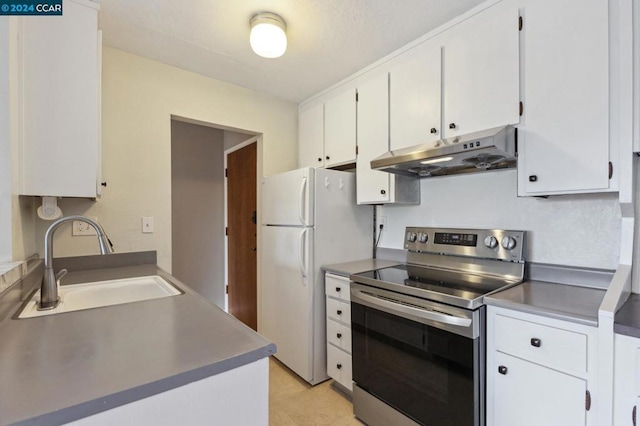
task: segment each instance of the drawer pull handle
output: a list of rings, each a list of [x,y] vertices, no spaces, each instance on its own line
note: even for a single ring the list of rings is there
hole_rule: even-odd
[[[342,368],[342,364],[338,364],[336,365],[337,369],[341,369]]]
[[[338,292],[342,291],[341,290],[341,288],[340,287],[336,287],[335,291]]]
[[[499,366],[498,368],[498,372],[503,375],[506,375],[508,371],[508,368],[505,366]]]
[[[537,347],[541,347],[541,340],[538,338],[531,338],[530,342],[532,346]]]
[[[341,333],[337,333],[336,335],[339,340],[342,336],[342,334]]]
[[[337,315],[342,315],[342,310],[337,310]]]

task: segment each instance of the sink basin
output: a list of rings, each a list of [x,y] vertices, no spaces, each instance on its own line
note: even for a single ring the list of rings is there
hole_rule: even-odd
[[[40,291],[37,291],[21,312],[18,318],[27,318],[61,313],[127,303],[180,295],[182,293],[159,275],[149,276],[103,281],[90,282],[86,283],[60,286],[59,290],[60,304],[54,309],[43,311],[37,311],[37,303],[40,299]]]

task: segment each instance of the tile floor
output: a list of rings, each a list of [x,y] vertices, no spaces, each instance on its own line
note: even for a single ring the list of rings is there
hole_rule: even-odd
[[[351,402],[341,393],[333,388],[331,379],[313,387],[306,383],[277,360],[271,357],[269,371],[269,408],[270,426],[335,425],[335,426],[362,425],[353,415]]]

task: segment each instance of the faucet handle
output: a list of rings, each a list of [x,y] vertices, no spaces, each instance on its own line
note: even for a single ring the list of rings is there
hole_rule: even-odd
[[[59,281],[68,273],[68,270],[66,269],[62,269],[55,274],[56,283],[59,285]]]

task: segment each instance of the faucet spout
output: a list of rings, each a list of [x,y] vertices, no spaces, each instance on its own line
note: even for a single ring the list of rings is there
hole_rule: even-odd
[[[102,255],[108,254],[113,252],[110,242],[104,230],[100,224],[92,219],[84,216],[74,215],[59,219],[50,225],[45,234],[44,261],[44,275],[41,287],[41,299],[37,310],[48,310],[53,309],[58,306],[59,302],[57,281],[53,266],[53,236],[56,230],[62,225],[68,222],[77,221],[81,221],[86,223],[94,228],[97,234],[100,251]]]

